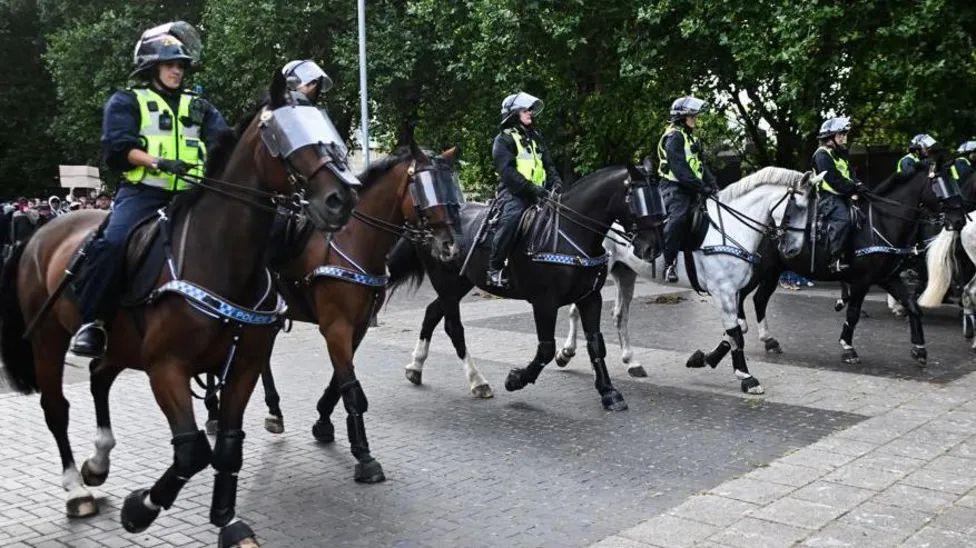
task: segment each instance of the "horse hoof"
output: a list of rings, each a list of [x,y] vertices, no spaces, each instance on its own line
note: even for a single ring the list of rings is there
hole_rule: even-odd
[[[422,384],[422,370],[409,369],[405,369],[405,375],[408,381],[413,384],[418,386]]]
[[[154,510],[148,508],[143,501],[148,494],[149,489],[139,489],[132,492],[125,498],[120,516],[121,522],[126,531],[130,533],[139,533],[146,530],[158,516],[160,512],[158,508]]]
[[[215,419],[211,419],[207,421],[205,426],[207,435],[211,435],[212,436],[217,434],[218,428],[218,421]]]
[[[779,342],[775,338],[769,338],[764,343],[766,353],[782,354],[782,349]]]
[[[605,410],[617,412],[627,410],[628,406],[625,401],[621,393],[615,389],[612,389],[601,397],[601,402]]]
[[[372,484],[383,482],[386,479],[381,466],[377,460],[371,459],[372,460],[358,462],[355,467],[354,480],[359,483]]]
[[[911,351],[911,355],[913,359],[915,359],[919,366],[924,367],[927,365],[927,349],[923,348],[913,348]]]
[[[696,350],[689,358],[686,363],[686,368],[702,368],[706,366],[705,358],[705,354],[700,350]]]
[[[844,352],[842,355],[842,361],[849,365],[857,365],[861,363],[861,359],[857,353],[854,349],[844,350]]]
[[[743,393],[758,395],[760,394],[764,394],[764,389],[758,380],[754,377],[749,377],[742,380],[741,383],[741,389]]]
[[[312,434],[317,441],[321,443],[331,443],[335,441],[334,434],[334,427],[330,421],[317,420],[312,427]]]
[[[105,472],[97,473],[93,471],[89,463],[89,459],[86,459],[83,464],[80,473],[84,484],[88,486],[101,486],[106,481],[109,472],[107,466]]]
[[[842,311],[845,307],[846,306],[846,302],[842,299],[837,299],[834,305],[834,309],[837,313],[838,312]]]
[[[484,399],[489,399],[493,397],[493,392],[491,388],[488,384],[484,384],[473,387],[471,390],[472,395],[477,398]]]
[[[640,378],[644,378],[648,376],[646,370],[640,365],[632,365],[628,367],[628,373],[631,377]]]
[[[98,513],[98,507],[93,496],[85,490],[83,495],[70,497],[66,500],[66,515],[70,518],[82,518],[94,515]]]
[[[270,415],[264,419],[264,428],[269,432],[275,434],[280,434],[284,432],[283,418],[279,416],[274,415]]]
[[[525,377],[525,370],[521,368],[513,368],[506,378],[505,385],[506,390],[510,392],[523,389],[528,383]]]
[[[256,540],[254,531],[245,523],[239,520],[222,528],[218,536],[218,548],[251,548],[260,546]]]
[[[568,348],[562,348],[555,358],[555,362],[558,367],[566,367],[575,355],[575,350]]]

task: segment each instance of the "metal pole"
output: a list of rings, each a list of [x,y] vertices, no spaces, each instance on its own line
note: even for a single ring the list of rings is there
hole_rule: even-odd
[[[368,101],[367,80],[366,51],[366,0],[358,0],[358,40],[359,46],[360,80],[361,118],[361,124],[363,155],[365,164],[364,169],[370,165]]]

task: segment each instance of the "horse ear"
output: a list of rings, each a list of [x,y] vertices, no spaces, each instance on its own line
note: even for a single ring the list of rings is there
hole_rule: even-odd
[[[269,104],[272,109],[278,108],[286,103],[286,92],[287,90],[286,81],[280,70],[275,70],[269,91],[270,99]]]
[[[810,181],[810,185],[816,185],[823,181],[825,176],[827,172],[823,171],[818,173],[812,172],[814,174]]]
[[[455,146],[441,153],[440,157],[449,162],[454,162],[458,159],[459,153],[459,148],[456,144]]]
[[[649,176],[653,173],[653,162],[650,156],[645,156],[642,161],[642,166]]]

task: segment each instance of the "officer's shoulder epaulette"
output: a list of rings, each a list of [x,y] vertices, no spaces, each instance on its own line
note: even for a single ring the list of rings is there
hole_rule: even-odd
[[[183,89],[181,92],[182,94],[187,95],[195,96],[199,96],[200,94],[195,91],[191,89]]]

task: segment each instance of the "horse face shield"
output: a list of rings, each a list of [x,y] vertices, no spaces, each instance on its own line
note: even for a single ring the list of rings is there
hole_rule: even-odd
[[[786,258],[793,258],[801,252],[804,242],[804,232],[808,214],[807,199],[801,204],[797,199],[795,190],[791,190],[784,205],[782,218],[777,228],[778,245],[780,253]]]
[[[628,207],[632,220],[633,231],[637,234],[633,240],[634,253],[643,260],[651,260],[660,253],[663,248],[663,227],[666,214],[666,208],[658,185],[645,182],[638,182],[631,185],[627,197]]]
[[[931,179],[932,189],[933,193],[939,201],[944,215],[944,225],[947,230],[960,230],[965,223],[965,216],[962,208],[963,201],[960,189],[957,182],[951,178],[947,179],[941,176],[937,176]]]
[[[662,220],[666,215],[666,210],[662,195],[658,185],[654,184],[638,184],[631,187],[628,198],[629,208],[632,215],[635,219],[641,219],[650,217]]]
[[[425,221],[432,226],[455,224],[458,217],[458,211],[465,202],[456,175],[453,171],[441,169],[425,169],[415,173],[410,188],[410,194],[415,207]]]

